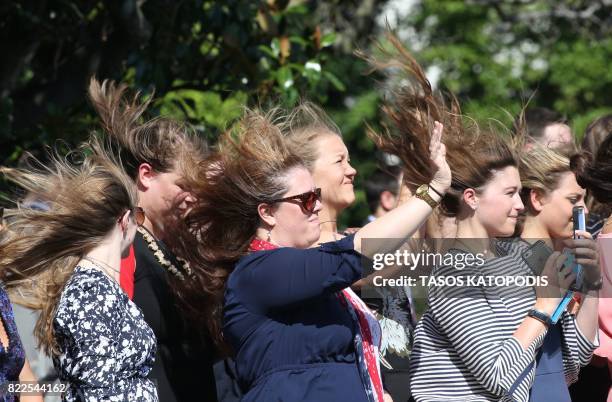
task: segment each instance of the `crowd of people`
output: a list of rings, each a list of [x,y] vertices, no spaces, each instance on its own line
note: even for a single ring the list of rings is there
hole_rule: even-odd
[[[80,146],[65,154],[52,150],[44,161],[27,157],[18,168],[0,167],[0,171],[17,189],[0,222],[0,376],[2,400],[40,401],[54,396],[43,392],[16,393],[8,384],[51,380],[62,386],[65,401],[414,401],[612,401],[612,312],[606,298],[612,290],[612,215],[612,116],[601,117],[588,126],[580,147],[563,117],[547,108],[526,108],[511,127],[482,127],[463,116],[457,98],[434,91],[420,66],[395,37],[389,36],[392,48],[375,57],[363,55],[374,69],[395,78],[382,105],[385,130],[367,134],[393,164],[383,164],[364,181],[370,215],[362,227],[340,231],[338,217],[355,202],[354,182],[356,175],[340,130],[321,108],[307,101],[292,109],[245,110],[242,117],[208,147],[184,122],[149,115],[150,99],[128,94],[126,85],[92,79],[87,93],[101,123]],[[428,286],[425,311],[419,316],[411,286],[376,287],[369,263],[375,254],[402,251],[420,252],[422,247],[447,255],[482,254],[484,263],[460,267],[443,261],[424,268],[434,277],[456,277],[457,272],[500,277],[542,275],[547,286]],[[585,230],[574,230],[574,207],[582,207],[588,218]],[[579,279],[572,302],[553,320],[558,305]],[[406,271],[392,265],[379,272],[389,278]],[[38,364],[43,353],[53,364]],[[33,315],[35,326],[22,322]],[[530,258],[537,248],[542,258]]]

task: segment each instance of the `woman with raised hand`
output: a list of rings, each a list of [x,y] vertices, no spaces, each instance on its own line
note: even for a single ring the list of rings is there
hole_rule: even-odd
[[[320,238],[319,213],[321,209],[321,192],[301,157],[292,152],[281,129],[284,125],[282,117],[251,111],[230,131],[221,137],[219,151],[202,166],[200,178],[189,186],[197,201],[188,215],[189,230],[178,230],[173,239],[178,240],[181,251],[189,260],[199,283],[194,289],[194,297],[200,297],[206,290],[209,303],[216,303],[218,315],[210,323],[220,337],[221,305],[223,305],[223,336],[235,352],[239,380],[245,392],[244,401],[278,400],[291,401],[383,401],[383,392],[377,360],[377,350],[380,330],[376,322],[368,319],[363,302],[342,291],[360,278],[363,241],[367,238],[389,238],[385,250],[369,250],[365,253],[393,251],[425,221],[439,197],[436,192],[444,194],[450,181],[444,146],[441,142],[442,125],[435,125],[429,151],[432,175],[423,184],[437,189],[414,199],[342,240],[311,248]]]
[[[155,363],[149,377],[154,380],[161,400],[165,402],[192,401],[194,388],[198,390],[203,399],[213,402],[217,399],[213,366],[215,351],[209,337],[198,328],[191,327],[189,317],[191,308],[200,311],[206,306],[187,306],[181,303],[180,295],[185,282],[189,281],[189,267],[166,247],[168,221],[175,209],[185,212],[193,198],[183,189],[182,182],[194,170],[207,153],[205,145],[185,124],[163,117],[146,119],[147,111],[151,101],[143,101],[138,94],[128,98],[126,85],[105,81],[101,84],[92,78],[89,88],[89,98],[105,129],[102,133],[121,157],[125,171],[132,180],[138,194],[138,206],[145,211],[145,221],[138,227],[131,253],[122,261],[121,274],[121,286],[143,313],[145,319],[154,331],[157,341],[157,354]]]
[[[42,310],[36,326],[36,334],[45,351],[52,356],[62,382],[67,383],[65,401],[158,401],[154,383],[146,378],[154,361],[156,344],[154,334],[143,318],[142,313],[119,287],[119,270],[121,257],[129,248],[139,223],[144,219],[143,211],[137,207],[137,194],[131,180],[94,138],[91,144],[96,154],[75,164],[55,156],[49,167],[18,169],[1,168],[1,172],[15,184],[49,205],[48,211],[18,208],[9,212],[8,230],[12,233],[0,245],[0,273],[9,291],[15,288],[22,304]]]
[[[434,277],[533,276],[532,271],[523,259],[525,244],[519,241],[495,241],[496,237],[512,237],[520,213],[524,208],[520,195],[519,161],[511,145],[500,135],[480,131],[477,126],[464,124],[456,98],[451,98],[450,106],[438,95],[434,93],[422,69],[396,38],[390,35],[389,39],[395,51],[386,61],[370,59],[375,68],[383,70],[393,66],[392,74],[407,76],[385,104],[384,110],[392,125],[392,130],[378,135],[377,143],[381,149],[397,155],[403,160],[409,185],[415,186],[425,174],[430,174],[427,158],[420,157],[430,137],[426,124],[434,119],[444,123],[448,160],[452,173],[452,183],[441,203],[441,214],[456,217],[457,238],[448,242],[445,253],[456,263],[439,263],[430,275]],[[528,401],[535,372],[536,358],[549,327],[534,310],[548,311],[559,303],[562,295],[558,287],[567,287],[573,279],[570,275],[559,283],[557,276],[565,259],[555,252],[546,262],[543,272],[552,287],[512,287],[479,285],[449,286],[431,286],[428,291],[428,308],[417,326],[411,358],[410,390],[415,401],[440,401],[457,400],[490,401],[505,400]],[[593,340],[576,330],[576,319],[569,317],[564,321],[574,336],[581,337],[576,347],[568,337],[564,346],[571,347],[572,354],[579,348],[582,363],[594,347]],[[593,265],[591,249],[584,250],[575,243],[569,246],[586,265]],[[470,264],[458,259],[471,254],[474,258]]]
[[[577,206],[584,208],[585,214],[589,212],[585,204],[586,190],[578,185],[575,174],[571,169],[571,161],[580,157],[577,153],[570,157],[569,153],[543,146],[535,146],[520,154],[519,170],[522,184],[521,195],[525,207],[524,218],[520,225],[520,235],[527,243],[534,244],[540,240],[545,242],[550,251],[561,251],[570,244],[575,248],[580,247],[590,255],[585,260],[577,259],[583,268],[583,293],[579,308],[574,318],[566,311],[557,324],[548,326],[548,331],[536,361],[535,379],[530,394],[530,401],[571,401],[567,385],[577,381],[580,368],[589,363],[597,337],[598,322],[597,318],[598,302],[598,291],[601,286],[601,277],[600,268],[597,262],[597,248],[591,234],[585,231],[573,231],[573,208]],[[542,305],[540,311],[551,317],[556,306]],[[575,234],[581,239],[572,240]]]

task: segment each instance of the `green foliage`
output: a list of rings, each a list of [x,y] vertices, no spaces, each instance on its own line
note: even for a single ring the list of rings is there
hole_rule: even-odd
[[[425,65],[436,65],[440,70],[440,86],[456,93],[464,106],[464,111],[481,121],[491,118],[497,119],[509,125],[513,116],[530,100],[530,104],[552,108],[568,116],[578,137],[582,135],[586,119],[596,116],[612,103],[612,71],[608,68],[612,54],[612,42],[609,38],[612,6],[602,1],[556,1],[540,0],[525,2],[499,2],[487,1],[475,2],[422,0],[403,22],[403,26],[410,26],[416,30],[412,39],[417,39],[418,49],[414,50]]]
[[[5,2],[0,5],[0,94],[0,163],[15,165],[26,149],[39,156],[43,147],[62,139],[69,146],[82,140],[97,123],[84,97],[88,79],[93,75],[127,82],[131,88],[156,97],[152,112],[187,120],[211,142],[239,116],[244,106],[292,105],[303,97],[321,104],[340,127],[358,173],[355,186],[358,202],[341,216],[340,226],[358,226],[368,214],[361,183],[375,168],[379,156],[365,134],[368,126],[380,130],[380,93],[375,85],[375,77],[363,76],[367,65],[353,56],[354,49],[371,49],[371,38],[381,38],[380,15],[388,0],[237,0],[147,1],[52,0],[27,2]],[[568,116],[578,138],[592,119],[612,111],[612,70],[608,67],[612,54],[611,23],[612,7],[605,0],[461,1],[418,0],[397,27],[407,46],[438,80],[438,86],[455,92],[466,113],[481,122],[499,121],[507,127],[525,103],[554,108]]]

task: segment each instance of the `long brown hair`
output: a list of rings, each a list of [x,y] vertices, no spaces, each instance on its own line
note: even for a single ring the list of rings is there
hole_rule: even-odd
[[[176,169],[179,174],[184,177],[189,176],[196,166],[208,153],[206,142],[194,132],[188,124],[164,117],[147,118],[147,110],[151,107],[152,97],[145,99],[139,91],[129,97],[127,84],[117,84],[113,81],[105,80],[101,83],[94,78],[91,78],[88,93],[89,99],[100,119],[103,130],[102,135],[108,136],[122,160],[128,175],[136,181],[139,166],[144,163],[149,163],[156,172],[164,173]]]
[[[395,78],[401,77],[400,85],[389,90],[389,96],[383,102],[382,110],[389,123],[384,131],[379,132],[369,129],[368,134],[380,150],[396,155],[401,159],[404,171],[403,181],[412,191],[419,185],[429,183],[433,178],[434,170],[429,158],[429,145],[434,121],[439,121],[444,125],[443,140],[447,150],[446,158],[452,172],[452,186],[442,199],[442,212],[449,216],[456,216],[459,211],[461,198],[465,189],[472,188],[478,190],[490,180],[495,170],[510,166],[518,167],[518,161],[512,145],[493,130],[481,130],[475,122],[471,121],[465,124],[458,100],[451,94],[445,97],[440,93],[434,92],[422,68],[410,53],[393,34],[388,33],[387,38],[393,50],[387,50],[379,45],[382,57],[373,57],[358,51],[359,56],[367,60],[372,67],[372,71],[381,71]]]
[[[181,293],[183,305],[190,306],[190,316],[207,326],[212,337],[220,345],[224,345],[221,333],[221,312],[225,283],[239,258],[245,255],[260,223],[257,207],[260,203],[270,202],[284,195],[288,189],[287,174],[294,168],[305,167],[303,160],[294,154],[287,145],[281,128],[286,120],[277,109],[265,114],[259,111],[247,110],[241,120],[221,136],[217,153],[212,155],[200,165],[197,176],[187,182],[187,189],[194,194],[197,201],[185,220],[178,218],[168,242],[175,251],[189,261],[193,272]]]
[[[0,171],[7,178],[34,198],[43,202],[48,206],[48,210],[28,209],[18,205],[7,212],[7,233],[0,245],[0,276],[16,302],[42,311],[35,327],[35,333],[44,350],[50,354],[59,354],[54,335],[53,322],[59,301],[65,284],[70,277],[78,261],[110,233],[120,216],[137,205],[137,194],[132,181],[124,172],[120,165],[97,139],[93,138],[89,146],[97,151],[95,155],[70,160],[54,154],[46,166],[33,160],[28,167],[17,169],[2,167]]]

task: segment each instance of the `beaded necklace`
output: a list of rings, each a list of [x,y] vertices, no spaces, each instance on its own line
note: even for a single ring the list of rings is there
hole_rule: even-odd
[[[188,262],[184,259],[177,256],[175,257],[176,261],[180,264],[180,268],[178,268],[167,258],[154,237],[146,228],[139,226],[137,230],[143,237],[148,247],[155,257],[158,263],[169,272],[183,282],[185,275],[191,276],[192,272]]]

